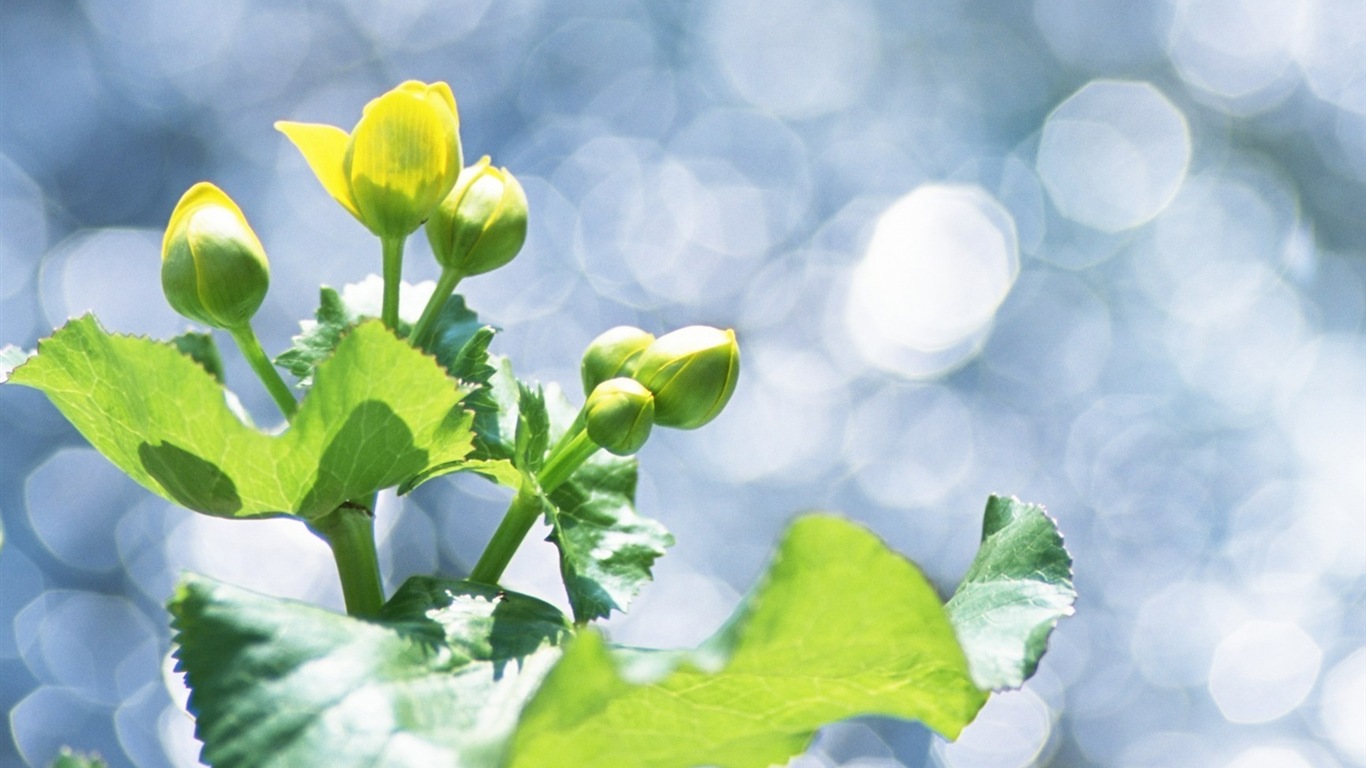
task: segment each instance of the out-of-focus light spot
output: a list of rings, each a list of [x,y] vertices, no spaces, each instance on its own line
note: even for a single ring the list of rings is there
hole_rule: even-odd
[[[9,712],[10,731],[21,755],[29,766],[47,766],[55,760],[64,745],[86,753],[96,752],[111,765],[129,764],[119,745],[112,723],[110,707],[93,703],[73,690],[57,686],[44,685],[32,691]]]
[[[994,194],[995,198],[1011,215],[1016,227],[1020,250],[1032,255],[1043,242],[1047,226],[1046,222],[1047,214],[1042,185],[1032,166],[1014,154],[1002,159],[975,159],[955,170],[948,180],[954,183],[974,184]]]
[[[183,520],[165,540],[164,549],[168,570],[173,573],[189,570],[226,583],[274,596],[305,600],[336,608],[341,606],[341,596],[334,563],[326,544],[297,519],[281,518],[254,520],[236,520],[212,517],[187,511]]]
[[[80,233],[60,243],[44,257],[40,285],[43,308],[52,326],[60,325],[68,319],[92,312],[98,317],[102,326],[112,332],[139,334],[159,338],[173,336],[189,322],[177,315],[161,297],[161,233],[149,230],[109,229]]]
[[[44,682],[63,686],[87,700],[104,705],[114,705],[156,677],[158,665],[158,635],[150,620],[125,598],[82,592],[55,590],[45,593],[26,606],[15,619],[16,636],[25,662],[36,677]]]
[[[1207,92],[1227,100],[1227,105],[1243,112],[1267,108],[1288,94],[1297,79],[1293,64],[1293,49],[1299,36],[1308,0],[1180,0],[1169,33],[1169,55],[1176,69],[1186,81]]]
[[[1361,727],[1366,721],[1366,647],[1362,647],[1334,666],[1326,676],[1318,699],[1318,719],[1323,732],[1339,752],[1350,759],[1360,763],[1366,763],[1366,728]]]
[[[719,66],[737,92],[751,103],[789,118],[807,118],[835,112],[855,102],[867,88],[875,72],[881,52],[877,16],[863,0],[832,5],[811,0],[758,0],[746,3],[716,2],[711,5],[703,29]]]
[[[1153,218],[1173,199],[1185,177],[1193,150],[1185,116],[1158,89],[1145,82],[1098,80],[1087,84],[1057,107],[1045,121],[1036,163],[1038,172],[1055,205],[1070,218],[1101,231],[1116,232],[1138,226]]]
[[[746,370],[731,405],[712,425],[705,461],[719,475],[740,483],[765,479],[789,483],[823,474],[839,459],[828,447],[837,440],[837,414],[848,405],[840,387],[846,382],[821,355],[757,340],[751,343],[742,340],[746,356]]]
[[[1341,532],[1354,526],[1350,510],[1331,498],[1330,494],[1312,484],[1279,482],[1266,485],[1253,494],[1233,511],[1227,523],[1227,537],[1223,551],[1225,559],[1251,583],[1257,583],[1279,593],[1293,591],[1303,595],[1337,563],[1358,562],[1351,559],[1351,537],[1343,537]]]
[[[1324,763],[1311,764],[1301,753],[1293,748],[1273,746],[1258,746],[1246,749],[1226,764],[1225,768],[1328,768]]]
[[[865,255],[854,269],[848,293],[845,320],[852,339],[869,363],[911,378],[929,378],[965,361],[977,348],[961,348],[979,340],[1014,283],[1020,265],[1014,226],[1011,215],[986,193],[974,187],[924,185],[895,203],[880,217]],[[961,350],[961,357],[941,363],[943,367],[926,371],[923,362],[939,353]]]
[[[566,23],[547,37],[531,52],[525,65],[519,100],[520,107],[528,116],[560,113],[583,114],[590,102],[608,95],[624,74],[651,71],[656,64],[657,54],[651,31],[634,22],[610,19],[574,19]],[[659,133],[672,116],[671,93],[665,90],[668,99],[662,115],[658,104],[644,114],[631,115],[633,109],[649,103],[635,105],[616,103],[609,97],[592,114],[609,120],[633,117],[636,121],[654,119],[650,133]],[[644,100],[652,94],[636,93]]]
[[[9,619],[17,614],[21,608],[42,593],[45,583],[42,571],[17,548],[9,543],[0,553],[0,584],[5,585],[0,591],[0,660],[15,658],[21,653],[14,634],[15,627]]]
[[[1108,307],[1081,279],[1068,273],[1039,270],[1023,274],[999,312],[992,336],[983,353],[986,368],[1007,381],[1016,401],[1030,408],[1038,408],[1087,393],[1095,386],[1110,354],[1112,332]]]
[[[1165,3],[1137,3],[1126,0],[1034,0],[1034,20],[1048,45],[1056,55],[1072,66],[1095,70],[1133,69],[1161,58],[1160,29],[1165,26],[1165,18],[1170,12]]]
[[[993,695],[974,720],[954,742],[936,741],[933,753],[938,763],[949,768],[1022,768],[1033,765],[1047,744],[1053,728],[1053,718],[1050,709],[1032,690],[1026,689]]]
[[[894,508],[932,505],[945,496],[967,473],[973,461],[973,432],[969,409],[952,390],[938,386],[888,387],[878,393],[862,399],[849,420],[844,441],[844,457],[865,493],[878,502]],[[940,515],[940,526],[946,528],[962,522],[950,515]]]
[[[1366,79],[1366,16],[1358,0],[1309,0],[1308,13],[1296,50],[1298,62],[1314,95],[1344,108],[1366,113],[1366,95],[1361,85]]]
[[[1200,685],[1206,682],[1215,650],[1225,636],[1243,622],[1246,612],[1239,604],[1238,596],[1221,586],[1193,581],[1172,583],[1144,601],[1135,621],[1131,646],[1132,655],[1144,677],[1154,685],[1177,688]]]
[[[1117,768],[1209,768],[1217,758],[1208,738],[1200,734],[1184,731],[1165,731],[1146,736],[1124,750],[1112,764]],[[1101,759],[1102,765],[1110,761]]]
[[[1278,421],[1298,455],[1303,471],[1333,493],[1343,510],[1366,510],[1366,485],[1362,481],[1362,467],[1366,465],[1366,432],[1362,428],[1362,414],[1366,412],[1366,355],[1359,338],[1328,336],[1309,344],[1285,364],[1284,389],[1276,409]],[[1353,554],[1366,551],[1366,538],[1356,537]]]
[[[1299,627],[1285,622],[1254,620],[1246,623],[1225,637],[1216,650],[1210,668],[1209,691],[1224,717],[1234,723],[1260,723],[1273,721],[1295,710],[1305,699],[1318,677],[1322,653],[1317,643]]]
[[[73,448],[58,451],[28,477],[25,487],[25,503],[31,526],[42,542],[55,557],[70,567],[92,571],[105,571],[119,565],[118,552],[110,534],[131,505],[144,495],[131,480],[93,449]]]
[[[616,643],[635,647],[656,648],[681,648],[692,647],[704,641],[724,623],[740,600],[740,595],[719,579],[698,572],[688,567],[686,563],[670,562],[666,559],[656,565],[654,583],[631,604],[629,613],[617,614],[608,622],[607,629]]]
[[[0,281],[0,300],[7,299],[21,291],[31,290],[30,276],[34,273],[32,267],[38,256],[46,250],[48,236],[44,194],[37,184],[6,156],[0,153],[0,221],[5,223],[0,229],[0,274],[6,277]],[[5,335],[6,340],[13,338]]]

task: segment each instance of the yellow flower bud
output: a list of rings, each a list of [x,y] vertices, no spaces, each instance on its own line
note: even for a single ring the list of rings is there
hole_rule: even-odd
[[[649,390],[633,379],[622,377],[607,380],[598,385],[589,396],[584,409],[585,426],[589,436],[597,445],[614,454],[624,456],[637,452],[647,441],[653,424],[655,412],[654,398]]]
[[[222,330],[245,327],[263,301],[269,285],[269,267],[264,249],[240,209],[229,197],[213,184],[201,181],[184,194],[173,211],[163,238],[161,271],[163,290],[172,308],[185,317]]]
[[[619,376],[631,376],[631,363],[656,339],[653,335],[640,329],[628,326],[618,326],[603,333],[594,339],[585,350],[581,365],[581,373],[585,395],[589,394],[603,381]]]
[[[655,424],[689,430],[700,427],[717,416],[731,397],[738,377],[739,367],[739,351],[733,331],[703,326],[689,326],[661,336],[642,352],[635,362],[632,376],[653,393],[656,405]]]
[[[404,237],[419,228],[454,185],[462,167],[456,103],[447,83],[428,84],[409,80],[367,104],[361,118],[350,134],[335,126],[281,121],[274,125],[296,145],[325,189],[367,228],[382,238]]]
[[[483,274],[505,265],[515,257],[525,242],[527,231],[527,198],[520,184],[507,170],[492,167],[486,155],[474,165],[462,171],[452,189],[428,220],[425,229],[434,254],[443,268],[456,270],[463,276]]]

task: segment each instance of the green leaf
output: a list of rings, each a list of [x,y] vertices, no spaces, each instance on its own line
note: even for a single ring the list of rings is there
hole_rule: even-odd
[[[976,685],[985,690],[1017,688],[1035,672],[1049,637],[1060,618],[1072,614],[1076,595],[1072,581],[1072,560],[1053,521],[1042,506],[1024,503],[1013,497],[990,496],[986,507],[981,546],[968,572],[947,605],[948,613],[968,657]]]
[[[314,320],[300,322],[301,333],[293,337],[291,348],[278,356],[273,362],[299,379],[298,387],[305,388],[312,386],[313,371],[320,363],[329,358],[348,330],[360,322],[362,316],[348,307],[336,290],[324,285],[321,289],[320,304]]]
[[[298,378],[301,389],[311,386],[313,371],[321,362],[329,358],[347,331],[364,320],[378,318],[382,299],[383,281],[373,275],[358,283],[345,285],[341,293],[330,287],[322,286],[319,304],[314,319],[301,322],[301,333],[293,338],[291,348],[277,357],[274,362]],[[433,324],[432,339],[426,349],[455,377],[478,386],[471,407],[492,407],[477,393],[486,386],[493,369],[487,366],[487,347],[496,329],[480,323],[476,314],[467,308],[463,297],[456,294],[447,301]],[[405,339],[417,319],[404,314],[398,324],[398,335]],[[417,290],[405,282],[400,288],[403,295]]]
[[[187,507],[215,516],[244,517],[289,513],[309,518],[327,513],[348,499],[358,499],[439,465],[459,461],[472,450],[471,416],[459,406],[463,392],[434,361],[393,336],[377,322],[363,322],[342,339],[333,357],[316,368],[316,381],[287,431],[272,437],[244,424],[226,407],[224,389],[197,364],[166,343],[105,333],[91,316],[72,321],[40,345],[38,355],[14,373],[13,382],[41,389],[98,450],[146,488]]]
[[[550,419],[546,407],[544,393],[541,387],[529,385],[519,382],[519,393],[513,464],[521,471],[530,473],[539,470],[544,463],[549,446],[550,428]]]
[[[13,370],[24,363],[36,353],[28,351],[13,345],[6,345],[0,348],[0,383],[7,382]]]
[[[373,621],[359,620],[300,603],[268,597],[191,575],[184,578],[171,602],[178,671],[185,672],[203,760],[217,768],[289,768],[295,766],[418,768],[449,766],[496,768],[504,763],[506,745],[522,706],[560,654],[559,647],[571,630],[556,608],[533,598],[482,585],[424,577],[410,578]]]
[[[190,331],[172,338],[170,343],[181,352],[199,364],[220,384],[225,382],[224,366],[219,352],[211,334]]]
[[[65,746],[60,749],[58,757],[50,764],[50,768],[108,768],[108,764],[104,761],[98,753],[85,753],[73,751],[70,747]]]
[[[725,627],[695,652],[679,655],[610,650],[595,632],[580,633],[524,711],[513,743],[512,768],[591,765],[595,768],[689,768],[700,765],[746,768],[780,765],[803,749],[820,726],[856,715],[883,715],[919,720],[948,738],[955,738],[987,698],[972,682],[966,662],[937,594],[918,569],[863,528],[837,518],[814,515],[797,521],[789,530],[764,579]]]
[[[612,610],[624,611],[645,583],[651,580],[653,563],[675,542],[672,535],[658,522],[638,515],[633,504],[638,471],[636,460],[600,452],[589,459],[563,484],[549,495],[551,534],[549,538],[559,549],[561,573],[576,621],[581,623],[608,616]]]

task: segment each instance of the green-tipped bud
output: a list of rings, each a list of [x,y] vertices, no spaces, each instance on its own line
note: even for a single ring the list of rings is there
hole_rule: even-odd
[[[269,267],[263,247],[239,208],[229,197],[213,184],[201,181],[186,192],[173,211],[163,239],[162,285],[169,304],[181,315],[216,328],[233,329],[246,326],[263,301],[269,285]]]
[[[651,392],[638,382],[629,378],[621,377],[607,380],[597,385],[589,396],[584,409],[585,426],[589,436],[597,445],[614,454],[624,456],[637,452],[647,441],[654,422],[655,404]]]
[[[656,339],[652,334],[631,326],[617,326],[603,333],[594,339],[585,350],[581,365],[581,374],[585,395],[590,394],[601,382],[620,376],[630,376],[635,360]]]
[[[733,393],[739,370],[739,351],[733,331],[703,326],[689,326],[661,336],[645,349],[635,361],[632,376],[652,392],[655,398],[655,421],[658,425],[693,430],[707,423],[719,414]]]
[[[434,254],[443,268],[456,270],[463,276],[477,275],[499,268],[512,260],[524,244],[527,232],[527,199],[521,186],[507,170],[492,167],[487,156],[461,172],[454,187],[428,219],[425,229]]]

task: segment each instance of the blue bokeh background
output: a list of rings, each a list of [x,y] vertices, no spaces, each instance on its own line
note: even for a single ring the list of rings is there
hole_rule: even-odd
[[[270,252],[274,283],[256,324],[268,350],[282,350],[315,303],[319,283],[341,287],[379,269],[378,244],[324,192],[272,121],[290,119],[352,126],[365,102],[405,79],[448,80],[458,97],[467,158],[488,154],[523,180],[533,208],[530,242],[513,266],[466,283],[470,304],[503,330],[495,345],[528,378],[575,383],[581,348],[606,327],[628,322],[656,332],[699,321],[738,329],[746,369],[728,412],[699,432],[659,432],[645,449],[639,506],[679,538],[630,615],[609,625],[618,640],[649,645],[692,643],[716,628],[757,573],[784,522],[801,509],[832,508],[871,525],[949,590],[971,559],[986,494],[1008,492],[1049,505],[1077,558],[1078,614],[1062,623],[1039,673],[1023,691],[996,697],[957,745],[945,745],[917,726],[869,719],[828,728],[795,766],[1172,766],[1284,768],[1366,765],[1366,5],[1357,0],[1036,0],[1016,3],[777,0],[368,2],[8,0],[0,8],[0,342],[29,348],[67,318],[93,309],[108,329],[167,337],[186,327],[160,300],[157,275],[160,232],[177,197],[196,180],[214,180],[240,203]],[[170,670],[164,601],[183,568],[270,593],[341,605],[327,550],[295,522],[221,522],[172,507],[121,477],[33,390],[0,386],[0,503],[5,535],[0,572],[0,765],[46,765],[62,743],[100,752],[115,765],[193,766],[197,751],[180,681]],[[386,580],[467,567],[496,523],[504,498],[476,482],[447,478],[380,507]],[[536,546],[518,555],[507,577],[514,586],[561,602],[552,554]],[[275,411],[245,365],[229,354],[229,380],[249,410],[267,422]],[[414,282],[437,276],[424,241],[412,239],[405,274]]]

